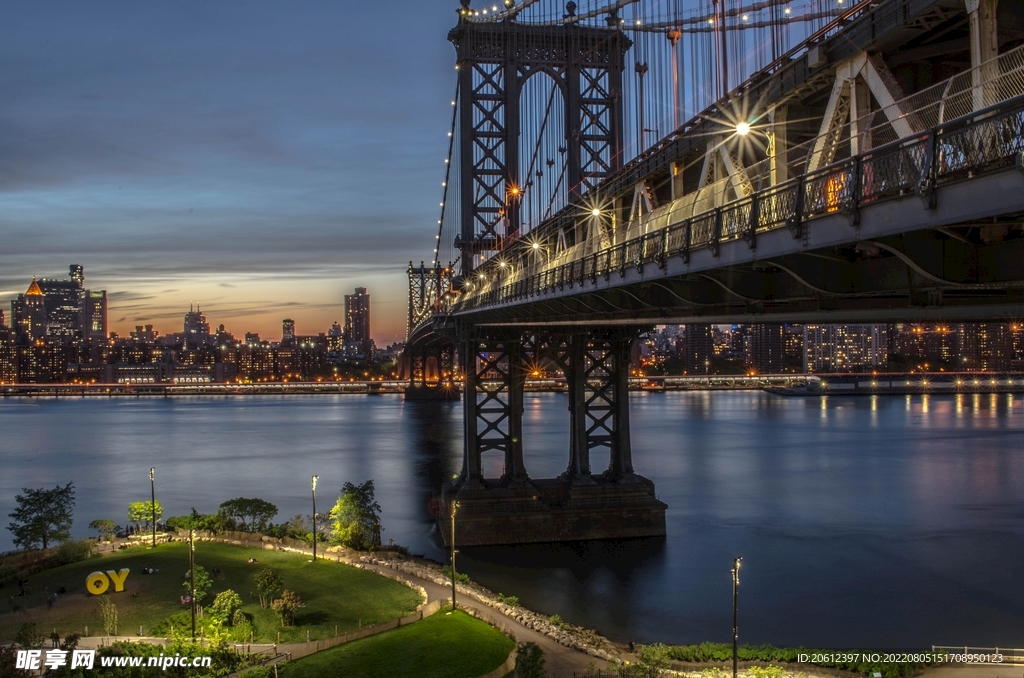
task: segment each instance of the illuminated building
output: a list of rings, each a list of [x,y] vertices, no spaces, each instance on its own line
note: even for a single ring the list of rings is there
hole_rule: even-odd
[[[203,345],[209,342],[211,337],[210,326],[205,316],[197,306],[194,310],[190,304],[190,311],[185,315],[183,327],[184,341],[188,344],[194,346]]]
[[[345,295],[345,337],[347,343],[356,344],[362,344],[370,339],[370,300],[365,288],[357,287],[352,295]]]
[[[92,341],[101,341],[107,338],[107,330],[108,324],[107,319],[108,311],[106,290],[87,290],[83,298],[82,321],[83,338]]]
[[[294,342],[295,338],[295,321],[291,319],[286,319],[282,321],[282,344],[288,343],[289,344]]]
[[[34,276],[32,281],[25,293],[18,296],[12,303],[11,320],[17,343],[27,344],[46,337],[46,311],[44,294]]]
[[[685,372],[690,375],[702,375],[710,373],[711,360],[714,356],[714,342],[711,324],[686,324],[684,332],[681,355]]]
[[[835,372],[856,371],[885,365],[888,358],[888,343],[886,335],[886,326],[881,324],[809,324],[804,326],[803,338],[804,354],[804,371],[809,373],[820,372]]]

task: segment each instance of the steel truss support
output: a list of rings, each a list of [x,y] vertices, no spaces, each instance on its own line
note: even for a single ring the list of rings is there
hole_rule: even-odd
[[[849,124],[850,156],[856,155],[870,149],[870,141],[863,135],[870,120],[872,95],[894,130],[898,138],[907,138],[919,130],[913,115],[905,115],[900,108],[900,102],[906,99],[905,94],[885,64],[879,56],[863,52],[837,65],[834,84],[808,164],[807,172],[812,172],[833,162],[845,127]]]
[[[472,489],[487,486],[483,476],[482,454],[491,451],[501,452],[504,458],[503,472],[497,485],[515,487],[529,485],[523,457],[522,434],[523,393],[527,374],[523,358],[522,336],[515,332],[478,335],[460,341],[460,354],[464,379],[463,395],[464,407],[464,462],[461,480],[462,487]]]
[[[456,48],[459,73],[459,112],[461,204],[461,225],[456,244],[460,251],[463,276],[473,271],[475,254],[497,249],[502,238],[517,232],[522,191],[518,153],[521,116],[520,93],[528,77],[542,71],[554,80],[564,99],[567,188],[572,202],[622,166],[623,146],[622,77],[625,53],[632,43],[616,25],[605,29],[568,24],[561,26],[529,26],[509,21],[487,24],[463,21],[448,34]]]
[[[998,31],[997,18],[998,0],[966,0],[966,6],[969,16],[970,45],[973,89],[972,88],[973,107],[976,111],[997,102],[998,94],[993,82],[998,75],[998,64],[992,61],[998,54]],[[981,65],[990,62],[983,69]]]

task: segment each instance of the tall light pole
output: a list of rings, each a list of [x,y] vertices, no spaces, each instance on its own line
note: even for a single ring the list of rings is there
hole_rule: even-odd
[[[315,563],[316,557],[317,526],[316,522],[317,514],[316,510],[315,495],[316,486],[319,476],[317,475],[312,475],[311,479],[313,510],[313,514],[312,518],[313,522],[313,560]]]
[[[156,522],[155,499],[155,467],[151,467],[149,473],[149,477],[151,481],[151,508],[152,530],[152,546],[156,547]]]
[[[192,642],[195,643],[196,633],[196,608],[195,591],[194,534],[194,527],[190,527],[189,534],[189,561],[190,573],[189,577],[190,583],[190,603],[191,613],[192,635]]]
[[[455,537],[455,519],[458,506],[458,502],[453,499],[451,510],[451,560],[452,582],[452,610],[456,610],[456,560]]]
[[[737,612],[739,577],[739,572],[741,565],[742,557],[737,557],[734,561],[734,565],[732,570],[733,586],[733,651],[732,655],[733,671],[733,678],[737,678],[738,662],[738,617]]]

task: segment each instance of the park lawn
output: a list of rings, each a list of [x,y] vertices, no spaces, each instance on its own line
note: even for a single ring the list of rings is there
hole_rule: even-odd
[[[307,630],[311,639],[326,638],[361,626],[410,613],[421,601],[419,593],[399,583],[364,570],[330,561],[309,562],[308,556],[280,551],[270,551],[211,542],[196,542],[196,563],[211,572],[218,567],[221,572],[203,602],[208,607],[219,593],[230,588],[242,597],[244,611],[252,620],[256,642],[276,642],[279,631],[281,642],[305,641]],[[137,635],[141,625],[144,635],[150,635],[152,628],[173,614],[189,611],[189,606],[180,604],[188,563],[188,544],[181,541],[147,549],[138,547],[37,573],[29,578],[29,596],[9,598],[0,615],[0,643],[11,641],[23,623],[35,622],[39,631],[48,636],[54,628],[62,635],[88,631],[93,636],[104,634],[98,600],[85,589],[86,576],[95,571],[130,569],[123,592],[109,594],[119,613],[118,631],[120,635]],[[293,626],[283,627],[272,609],[261,609],[252,576],[265,567],[277,569],[287,588],[295,591],[304,601]],[[46,592],[53,593],[62,585],[68,590],[50,610],[45,606]],[[159,568],[159,574],[142,574],[142,568]],[[10,596],[18,590],[11,584],[2,592]],[[249,557],[257,559],[259,564],[247,564]]]
[[[420,678],[463,678],[482,675],[502,665],[514,646],[514,642],[495,628],[460,611],[452,613],[442,610],[429,617],[415,623],[326,650],[282,666],[280,670],[280,678],[330,678],[334,677],[387,678],[415,677]]]

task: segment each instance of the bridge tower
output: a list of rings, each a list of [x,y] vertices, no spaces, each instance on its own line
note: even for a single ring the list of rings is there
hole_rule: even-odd
[[[523,25],[511,18],[495,23],[470,22],[469,0],[462,0],[459,24],[448,34],[457,51],[459,102],[457,133],[460,141],[461,223],[455,246],[460,250],[460,272],[464,277],[473,271],[478,254],[499,249],[504,238],[516,236],[520,227],[520,209],[525,183],[520,167],[519,142],[523,112],[520,97],[527,79],[541,72],[551,77],[562,96],[564,115],[565,187],[572,202],[623,165],[623,121],[622,78],[625,54],[632,43],[619,28],[620,20],[614,12],[607,16],[607,28],[584,27],[571,20],[561,25]],[[570,0],[566,6],[566,18],[574,17],[577,5]]]

